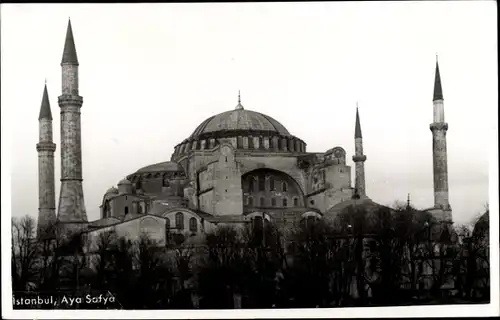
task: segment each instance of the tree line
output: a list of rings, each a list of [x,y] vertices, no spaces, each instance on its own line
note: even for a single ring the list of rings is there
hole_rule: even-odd
[[[222,225],[206,235],[204,244],[191,244],[174,235],[166,235],[167,241],[161,245],[144,233],[135,242],[118,236],[114,231],[101,232],[90,247],[87,237],[78,234],[64,238],[48,240],[35,237],[35,220],[28,216],[12,221],[12,284],[14,293],[61,292],[77,293],[88,292],[110,292],[115,296],[120,308],[129,309],[299,308],[383,305],[436,304],[461,301],[485,303],[489,302],[489,246],[484,234],[473,233],[471,228],[463,226],[452,228],[443,227],[428,215],[410,208],[398,208],[390,211],[382,209],[375,213],[375,220],[362,209],[350,209],[331,222],[308,217],[293,228],[285,230],[261,218],[240,229]]]

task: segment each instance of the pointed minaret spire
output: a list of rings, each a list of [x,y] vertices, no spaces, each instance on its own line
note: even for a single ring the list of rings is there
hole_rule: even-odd
[[[241,99],[240,90],[238,90],[238,104],[235,109],[237,110],[241,110],[244,109],[243,105],[241,103]]]
[[[438,58],[436,53],[436,64],[435,77],[434,92],[433,101],[439,100],[443,100],[443,95],[439,69]]]
[[[44,88],[40,112],[39,119],[39,141],[36,146],[38,154],[38,176],[39,198],[37,229],[37,237],[41,239],[49,239],[54,236],[53,229],[56,220],[55,193],[54,156],[56,146],[53,142],[53,135],[52,118],[46,82]]]
[[[358,107],[357,105],[356,112],[355,137],[355,153],[353,157],[353,161],[355,162],[355,190],[357,194],[360,198],[365,198],[366,196],[365,178],[364,163],[366,161],[366,157],[363,151],[363,144],[359,116]]]
[[[361,128],[360,123],[358,107],[358,103],[356,103],[356,115],[355,132],[355,138],[362,138]]]
[[[410,203],[410,193],[408,193],[407,200],[407,208],[410,208],[411,204]]]
[[[433,144],[433,162],[434,184],[434,210],[433,214],[437,219],[448,223],[452,223],[452,211],[449,202],[448,180],[447,157],[447,144],[446,137],[448,128],[448,124],[445,120],[444,103],[439,67],[436,54],[436,64],[434,90],[433,101],[433,122],[429,125],[432,132]]]
[[[85,227],[88,220],[85,205],[83,189],[82,160],[81,127],[81,108],[83,103],[83,99],[79,94],[79,66],[75,48],[71,24],[69,20],[61,67],[62,80],[61,83],[62,94],[58,97],[58,101],[61,112],[60,122],[61,160],[61,180],[59,201],[57,217],[58,225],[58,230],[64,234],[67,232],[75,232]]]
[[[61,64],[68,64],[79,65],[74,40],[71,24],[71,20],[68,20],[68,24],[65,42],[62,60]]]
[[[45,79],[45,83],[43,95],[41,105],[39,116],[39,120],[43,119],[52,120],[53,120],[51,112],[50,104],[48,96],[47,85],[46,86],[46,81]]]

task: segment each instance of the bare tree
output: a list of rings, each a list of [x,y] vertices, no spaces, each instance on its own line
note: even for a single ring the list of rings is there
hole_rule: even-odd
[[[13,218],[11,224],[11,229],[12,245],[11,249],[12,257],[11,262],[12,280],[13,291],[23,291],[33,289],[37,280],[38,271],[37,268],[37,257],[38,249],[35,234],[35,230],[36,222],[31,216],[27,215],[19,219]]]

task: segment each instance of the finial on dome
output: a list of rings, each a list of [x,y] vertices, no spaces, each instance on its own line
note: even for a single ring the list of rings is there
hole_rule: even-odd
[[[237,110],[241,110],[244,109],[244,108],[241,103],[241,99],[240,90],[238,90],[238,104],[235,109]]]

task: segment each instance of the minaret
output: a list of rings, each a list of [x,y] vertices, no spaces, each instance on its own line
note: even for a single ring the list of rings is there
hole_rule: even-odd
[[[433,162],[434,184],[434,208],[437,209],[442,210],[442,216],[436,216],[439,220],[451,222],[451,208],[449,204],[448,185],[447,157],[446,136],[448,125],[445,121],[444,110],[443,95],[438,62],[436,59],[435,83],[434,85],[433,108],[433,123],[430,124],[430,130],[432,131],[433,141]]]
[[[357,106],[356,111],[355,138],[355,155],[353,156],[353,160],[355,163],[355,188],[357,195],[361,198],[366,197],[365,179],[364,162],[366,161],[366,157],[363,153],[363,146],[361,129],[358,108]]]
[[[52,117],[46,84],[45,84],[40,111],[39,116],[39,142],[36,146],[38,154],[38,167],[39,203],[37,227],[37,236],[42,239],[52,238],[54,235],[52,228],[56,220],[55,203],[55,182],[54,159],[54,153],[57,147],[53,142],[53,136]]]
[[[61,64],[62,70],[62,95],[58,97],[58,100],[61,111],[61,184],[57,221],[59,225],[64,230],[75,231],[86,227],[87,217],[84,201],[82,182],[82,173],[81,130],[80,109],[84,99],[79,95],[78,86],[78,61],[72,31],[71,23],[69,20],[68,25],[63,55]]]

